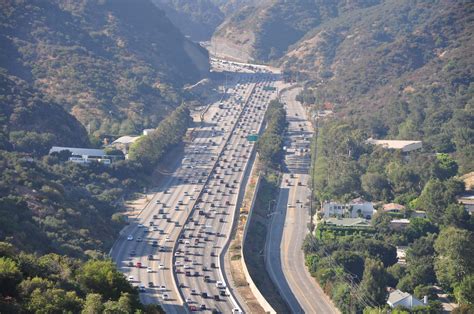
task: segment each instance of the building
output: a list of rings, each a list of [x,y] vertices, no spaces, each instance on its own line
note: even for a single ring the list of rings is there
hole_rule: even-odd
[[[400,204],[394,203],[387,203],[389,204],[384,204],[382,207],[383,211],[387,213],[402,213],[405,208],[406,207]]]
[[[98,162],[106,164],[110,164],[113,157],[108,155],[101,149],[78,148],[70,147],[66,147],[54,146],[50,149],[49,154],[58,153],[65,151],[69,151],[71,154],[69,161],[77,163],[81,163]]]
[[[390,292],[389,297],[387,301],[387,303],[391,308],[402,307],[410,309],[412,309],[417,306],[422,306],[427,305],[427,298],[425,295],[423,302],[419,300],[409,293],[403,292],[397,289]]]
[[[397,231],[405,229],[410,224],[410,220],[408,219],[394,219],[390,221],[390,228]]]
[[[468,195],[458,198],[458,202],[463,205],[466,211],[471,215],[473,215],[474,211],[474,195]]]
[[[117,139],[110,144],[109,147],[113,147],[120,150],[121,150],[126,156],[130,147],[140,136],[122,136]]]
[[[368,202],[360,198],[357,198],[348,203],[344,204],[339,203],[335,202],[328,202],[323,205],[323,213],[325,218],[334,217],[344,217],[355,218],[362,217],[370,220],[375,212],[375,210],[372,202]]]
[[[370,223],[366,219],[362,218],[340,218],[332,217],[323,220],[327,225],[331,225],[341,227],[369,227]]]
[[[411,151],[417,150],[422,148],[422,142],[420,141],[397,140],[378,140],[370,138],[368,139],[367,139],[366,143],[374,145],[381,146],[388,149],[400,150],[405,153],[407,153]]]

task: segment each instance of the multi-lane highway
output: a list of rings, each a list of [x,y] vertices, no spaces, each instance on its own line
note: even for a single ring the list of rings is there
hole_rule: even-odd
[[[150,201],[122,232],[111,251],[111,255],[119,268],[140,291],[141,300],[145,303],[160,303],[166,312],[182,312],[190,310],[211,310],[225,313],[240,312],[240,308],[233,296],[221,265],[222,251],[228,240],[236,212],[235,204],[245,168],[254,147],[254,143],[247,141],[247,136],[259,130],[269,100],[277,94],[262,87],[274,84],[275,76],[267,73],[255,73],[244,66],[229,64],[234,72],[228,74],[226,97],[209,107],[202,124],[194,128],[192,141],[185,146],[184,155],[177,159],[175,170],[160,181],[160,185],[154,188],[156,192]]]
[[[304,108],[295,98],[299,91],[298,89],[291,89],[281,94],[281,99],[286,105],[287,115],[289,124],[288,128],[287,149],[285,160],[287,170],[282,179],[279,196],[276,201],[276,205],[271,217],[270,225],[265,248],[266,268],[283,297],[293,313],[339,313],[316,282],[310,275],[305,265],[302,248],[303,240],[308,232],[307,225],[310,221],[308,203],[310,192],[308,187],[310,159],[309,150],[312,133],[310,124],[307,120]]]

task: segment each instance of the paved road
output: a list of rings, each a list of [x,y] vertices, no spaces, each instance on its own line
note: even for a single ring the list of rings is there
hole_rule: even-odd
[[[302,244],[305,237],[308,232],[307,225],[310,221],[309,208],[308,204],[310,191],[308,187],[310,159],[309,150],[311,134],[311,124],[306,120],[304,108],[295,99],[299,89],[293,89],[283,93],[281,100],[286,103],[289,126],[288,131],[289,138],[286,143],[288,152],[285,157],[286,166],[288,171],[284,174],[275,208],[271,214],[270,233],[267,238],[265,253],[267,270],[293,313],[339,313],[314,279],[310,275],[304,263]]]
[[[224,107],[225,111],[224,116],[229,115],[236,121],[215,167],[208,180],[196,206],[186,225],[183,233],[180,237],[175,251],[179,253],[175,260],[175,266],[178,284],[181,288],[181,292],[186,303],[197,308],[216,309],[220,312],[227,313],[238,311],[233,293],[229,288],[229,284],[223,269],[223,257],[238,211],[235,206],[245,171],[255,145],[248,141],[246,137],[260,129],[266,108],[270,99],[276,97],[276,93],[272,91],[264,91],[262,87],[272,85],[273,81],[269,76],[263,75],[251,80],[253,94],[240,106],[244,109],[239,111],[239,107],[235,102]]]
[[[111,256],[128,279],[141,290],[140,297],[143,303],[160,303],[167,313],[187,312],[191,307],[204,305],[207,309],[216,309],[224,313],[228,313],[239,307],[229,289],[219,301],[214,300],[214,295],[219,294],[216,282],[221,280],[225,286],[229,286],[219,264],[234,221],[235,210],[235,201],[243,172],[247,164],[253,145],[247,143],[246,136],[259,128],[267,104],[274,91],[263,91],[263,86],[272,84],[276,76],[263,73],[253,73],[247,69],[232,65],[234,73],[228,73],[228,94],[222,101],[211,105],[205,117],[204,124],[194,129],[192,142],[185,146],[184,155],[176,159],[174,167],[155,189],[156,192],[150,201],[122,232],[111,251]],[[212,298],[203,298],[195,293],[207,291]],[[211,276],[210,282],[203,283],[203,275]],[[201,266],[207,266],[208,270],[203,271]],[[215,263],[217,267],[211,268],[211,263]],[[187,269],[181,271],[185,263]],[[187,276],[186,271],[193,271]],[[197,292],[191,294],[193,288]]]

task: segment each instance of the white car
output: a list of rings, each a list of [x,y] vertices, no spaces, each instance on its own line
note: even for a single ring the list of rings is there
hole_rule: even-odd
[[[147,273],[152,273],[153,271],[151,267],[147,267]]]
[[[216,287],[219,288],[224,288],[226,287],[224,283],[225,282],[220,281],[217,281],[216,283]]]
[[[169,236],[168,235],[165,239],[167,243],[168,242],[171,240]]]
[[[184,269],[189,269],[192,267],[190,265],[186,264],[184,265]]]
[[[183,264],[179,261],[176,261],[175,263],[175,267],[181,267],[182,265]]]
[[[133,239],[133,235],[129,235],[127,238],[128,241],[132,241]]]
[[[160,264],[159,267],[159,269],[165,269],[165,266],[162,264]]]
[[[163,300],[165,300],[165,301],[169,299],[169,295],[165,293],[162,295]]]
[[[138,224],[138,228],[143,228],[145,226],[142,224]]]
[[[130,282],[134,280],[134,277],[133,276],[129,276],[128,278],[128,282],[129,280]]]

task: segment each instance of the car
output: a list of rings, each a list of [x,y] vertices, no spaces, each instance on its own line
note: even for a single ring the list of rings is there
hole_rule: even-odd
[[[192,305],[191,306],[190,304],[189,309],[191,312],[197,311],[197,310],[196,306]]]
[[[191,298],[186,298],[186,303],[188,303],[188,304],[193,302]]]
[[[167,300],[169,299],[169,295],[165,293],[162,295],[162,299],[166,301]]]
[[[204,282],[208,283],[206,282],[210,282],[210,277],[211,276],[208,275],[204,276],[204,280],[203,278]]]
[[[236,308],[233,308],[232,310],[232,314],[240,314],[241,313],[240,309]]]
[[[128,241],[132,241],[133,239],[133,235],[129,235],[127,238]]]
[[[201,310],[206,310],[206,305],[205,304],[201,304],[200,307]]]
[[[133,276],[129,276],[128,278],[128,282],[129,280],[130,282],[134,280],[134,277]]]
[[[153,271],[151,267],[147,267],[147,273],[152,273]]]
[[[219,301],[220,299],[219,295],[214,295],[214,299],[215,301]]]
[[[145,226],[142,224],[138,224],[138,228],[143,228]]]
[[[216,287],[220,289],[225,288],[225,286],[224,282],[220,281],[217,281],[216,283]]]
[[[207,298],[208,296],[209,295],[205,292],[202,292],[201,295],[202,298]]]
[[[160,285],[162,286],[159,286],[159,290],[164,291],[166,291],[166,287],[164,285]]]
[[[130,256],[135,256],[136,255],[136,251],[134,250],[133,250],[130,252]]]
[[[165,266],[162,264],[160,264],[158,268],[161,270],[165,269]]]
[[[216,268],[216,264],[213,262],[210,264],[211,268]]]
[[[149,260],[153,260],[154,259],[153,255],[149,254],[151,255],[148,255],[147,259]]]
[[[136,242],[142,242],[142,238],[141,237],[137,237]]]
[[[196,289],[192,289],[191,291],[191,295],[197,295],[197,293]]]
[[[155,231],[159,231],[159,228],[157,226],[153,226],[152,230]]]
[[[139,287],[139,291],[141,292],[145,292],[146,290],[145,284],[144,286],[142,283]]]
[[[142,267],[142,263],[140,262],[136,262],[136,268],[141,268]]]

